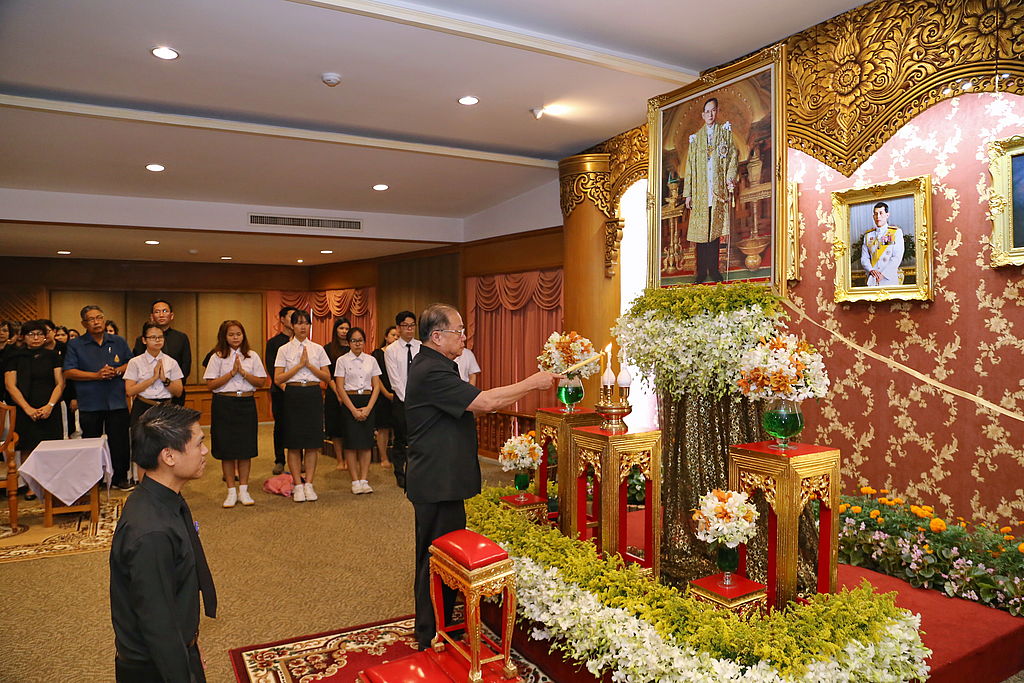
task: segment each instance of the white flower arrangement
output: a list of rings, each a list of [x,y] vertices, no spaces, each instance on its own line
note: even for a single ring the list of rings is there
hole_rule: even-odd
[[[536,470],[543,456],[543,450],[534,437],[534,431],[524,434],[511,437],[503,444],[498,454],[498,459],[503,471],[522,470]]]
[[[544,344],[542,352],[537,358],[539,370],[560,374],[579,362],[591,358],[597,354],[591,341],[587,338],[580,335],[574,330],[567,333],[553,332]],[[599,363],[594,362],[589,364],[574,372],[584,379],[599,371]]]
[[[920,617],[902,609],[899,617],[883,625],[877,642],[852,641],[836,656],[827,660],[810,662],[805,673],[800,677],[783,676],[765,660],[747,666],[672,643],[649,622],[634,616],[625,610],[606,606],[593,594],[574,583],[563,580],[557,569],[546,567],[528,558],[512,556],[516,569],[519,612],[527,618],[544,626],[530,633],[534,639],[552,639],[570,658],[585,662],[586,669],[596,675],[610,669],[613,681],[631,683],[698,683],[754,682],[759,683],[809,683],[865,681],[898,681],[925,680],[930,669],[924,660],[932,654],[920,641]]]
[[[685,318],[667,318],[652,310],[638,316],[627,314],[620,317],[612,331],[624,353],[642,372],[645,381],[678,398],[687,393],[708,394],[720,397],[730,394],[739,395],[739,360],[745,351],[757,344],[760,338],[773,335],[782,317],[781,313],[766,314],[760,307],[751,306],[730,311],[702,313]]]
[[[744,353],[740,361],[740,377],[736,382],[743,394],[753,399],[783,399],[799,401],[811,398],[822,398],[828,393],[829,381],[821,354],[805,340],[799,340],[795,335],[779,333],[760,340],[758,344]]]
[[[697,523],[696,537],[710,543],[720,543],[732,548],[748,541],[756,532],[756,523],[758,513],[754,505],[748,502],[747,493],[715,489],[702,497],[692,517]]]

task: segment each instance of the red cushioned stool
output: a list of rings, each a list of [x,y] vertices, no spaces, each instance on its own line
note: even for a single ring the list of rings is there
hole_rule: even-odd
[[[480,666],[504,659],[502,671],[505,678],[517,678],[517,670],[511,659],[511,640],[516,604],[513,563],[506,551],[489,539],[475,532],[463,529],[445,534],[434,541],[430,549],[430,593],[438,630],[432,642],[433,649],[438,653],[446,649],[446,643],[470,662],[468,681],[477,683],[483,680]],[[491,596],[503,593],[501,646],[482,634],[479,603],[481,597]],[[465,601],[465,623],[449,625],[445,623],[441,582],[462,593]],[[463,643],[455,641],[449,634],[464,627],[468,638],[468,651]],[[481,637],[498,654],[481,659]]]

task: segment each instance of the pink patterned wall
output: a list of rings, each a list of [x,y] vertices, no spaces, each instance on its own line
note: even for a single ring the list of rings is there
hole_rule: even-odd
[[[842,450],[845,492],[865,484],[889,488],[909,501],[934,505],[938,513],[992,523],[1024,518],[1024,350],[1024,268],[988,266],[991,229],[984,193],[992,182],[988,172],[986,142],[1024,133],[1024,97],[1002,94],[976,94],[955,98],[934,106],[909,123],[848,178],[800,152],[789,150],[789,179],[799,183],[803,254],[800,282],[792,288],[791,298],[812,320],[855,343],[954,388],[989,401],[1021,417],[1017,419],[1000,414],[869,357],[812,323],[791,324],[823,351],[833,384],[830,396],[820,402],[808,401],[804,405],[808,426],[802,440],[837,446]],[[833,226],[831,192],[924,175],[932,175],[935,248],[935,298],[934,302],[834,303],[835,262],[831,251]]]

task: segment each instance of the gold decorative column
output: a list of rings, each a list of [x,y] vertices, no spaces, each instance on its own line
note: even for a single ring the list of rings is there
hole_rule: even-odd
[[[618,241],[621,231],[611,193],[610,154],[580,154],[564,159],[559,163],[561,206],[563,217],[564,260],[563,271],[564,330],[574,330],[591,339],[599,350],[611,339],[609,331],[619,314],[620,284],[618,274],[608,275],[618,262]],[[586,403],[591,404],[598,394],[599,378],[596,374],[584,381]]]

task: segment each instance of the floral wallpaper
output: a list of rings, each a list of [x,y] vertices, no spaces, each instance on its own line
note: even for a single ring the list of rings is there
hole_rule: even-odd
[[[807,427],[803,440],[841,448],[845,492],[866,484],[887,488],[911,502],[930,504],[947,517],[961,516],[976,523],[1024,520],[1024,267],[988,267],[992,224],[986,217],[989,185],[987,141],[1024,133],[1024,96],[978,93],[943,101],[912,119],[848,178],[800,151],[789,150],[789,179],[799,184],[799,218],[802,231],[801,280],[791,288],[791,300],[810,320],[793,315],[791,324],[824,352],[833,387],[827,399],[804,402]],[[932,175],[935,248],[935,298],[934,302],[836,303],[831,193],[926,174]],[[925,380],[864,354],[857,345],[925,375]],[[987,401],[1005,410],[1003,414],[983,405]]]

